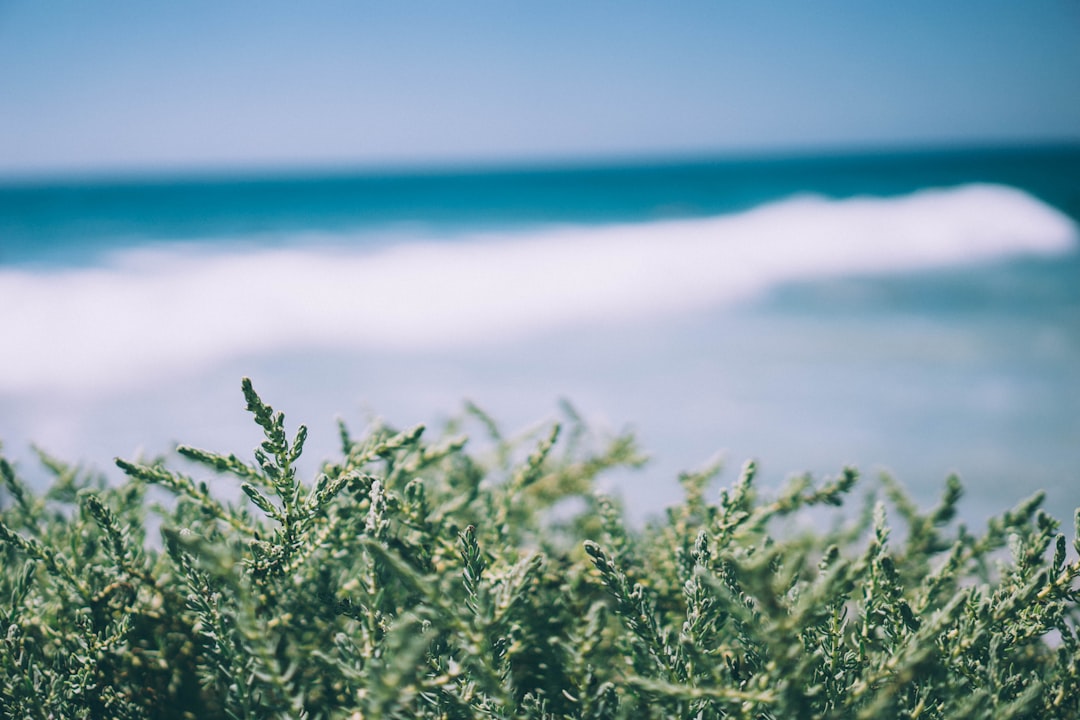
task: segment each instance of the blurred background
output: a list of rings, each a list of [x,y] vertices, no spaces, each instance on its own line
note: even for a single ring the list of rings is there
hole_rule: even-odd
[[[31,444],[112,475],[112,458],[167,454],[177,441],[240,455],[259,441],[239,393],[240,376],[251,376],[265,400],[311,428],[309,467],[335,453],[338,416],[358,430],[376,415],[395,425],[440,424],[473,401],[513,431],[555,417],[563,397],[600,431],[634,430],[653,460],[643,470],[608,480],[638,519],[678,499],[677,474],[722,453],[730,482],[745,458],[758,458],[770,486],[797,472],[832,475],[854,462],[868,475],[889,470],[929,505],[951,471],[968,487],[967,512],[975,521],[1045,487],[1051,513],[1068,520],[1080,499],[1080,5],[1070,0],[963,2],[552,2],[186,2],[0,0],[0,443],[28,476],[36,472]]]

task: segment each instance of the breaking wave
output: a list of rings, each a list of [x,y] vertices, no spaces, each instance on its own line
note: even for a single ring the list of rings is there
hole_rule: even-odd
[[[1076,248],[1078,227],[1062,213],[1017,189],[991,185],[969,185],[947,190],[926,190],[903,197],[835,200],[804,196],[767,204],[749,211],[709,218],[591,227],[552,227],[508,235],[477,234],[451,241],[411,241],[373,249],[301,245],[268,249],[197,250],[184,246],[155,246],[123,252],[92,268],[0,268],[0,317],[5,347],[0,354],[0,392],[119,387],[243,354],[273,352],[297,347],[432,352],[455,347],[511,342],[543,331],[660,318],[737,303],[788,281],[933,269],[1027,254],[1060,254]]]

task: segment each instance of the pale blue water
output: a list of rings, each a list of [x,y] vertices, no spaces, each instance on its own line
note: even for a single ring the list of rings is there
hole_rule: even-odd
[[[6,452],[28,465],[30,442],[109,471],[111,457],[166,451],[175,440],[239,452],[257,442],[239,400],[239,376],[251,375],[270,402],[310,425],[312,461],[334,451],[333,421],[338,414],[362,426],[368,408],[403,426],[456,413],[467,397],[517,428],[550,416],[562,396],[602,427],[633,426],[656,460],[644,472],[611,480],[637,515],[649,514],[676,496],[675,475],[726,449],[730,481],[744,458],[756,456],[775,485],[788,473],[834,474],[845,463],[856,463],[872,476],[877,468],[888,467],[929,503],[947,472],[958,471],[969,487],[970,517],[1002,509],[1040,486],[1050,491],[1049,507],[1061,519],[1080,503],[1080,255],[1073,245],[1055,251],[1018,249],[971,259],[927,262],[922,254],[868,264],[849,261],[852,246],[799,245],[801,232],[818,243],[833,220],[819,220],[819,208],[842,219],[844,232],[889,232],[896,223],[863,226],[855,205],[829,203],[862,196],[900,200],[926,188],[959,188],[985,183],[1015,188],[1074,222],[1080,217],[1080,147],[747,159],[606,167],[322,176],[144,178],[0,183],[0,313],[9,341],[0,362],[0,436]],[[582,289],[566,279],[587,252],[604,247],[613,267],[623,237],[680,253],[683,226],[702,232],[713,220],[765,213],[766,225],[719,235],[715,274],[697,280],[691,264],[668,287],[645,274],[631,286],[546,315],[546,307]],[[478,316],[477,307],[505,305],[521,322],[470,316],[458,321],[416,320],[439,310],[437,299],[400,312],[394,327],[376,328],[371,317],[331,310],[344,300],[393,312],[409,294],[394,294],[407,283],[456,297],[482,292],[479,306],[463,301],[455,312]],[[947,242],[966,242],[963,228],[980,227],[956,199],[929,206],[926,223],[942,222]],[[759,242],[751,230],[769,227],[780,253],[807,253],[802,260],[777,265],[776,258],[749,260]],[[547,268],[533,295],[518,296],[520,256]],[[683,303],[680,294],[708,291],[709,283],[741,285],[740,266],[753,276],[747,289]],[[259,294],[290,281],[300,283],[277,310],[260,311]],[[438,247],[460,248],[431,262],[461,286],[414,272]],[[374,263],[355,288],[347,280],[319,280],[335,268]],[[911,240],[857,237],[883,253],[905,251]],[[416,339],[448,324],[453,331],[436,343]],[[218,277],[235,277],[236,295],[221,294]],[[595,309],[613,297],[634,312]],[[606,276],[606,262],[588,255],[596,277]],[[499,248],[527,247],[524,255],[503,257]],[[989,194],[985,213],[993,213],[999,195]],[[806,209],[791,196],[815,196]],[[226,348],[220,332],[240,339]]]

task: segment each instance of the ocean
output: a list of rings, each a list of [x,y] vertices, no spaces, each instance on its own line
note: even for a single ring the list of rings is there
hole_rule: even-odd
[[[471,401],[517,433],[557,419],[563,399],[601,436],[632,430],[652,459],[643,469],[609,476],[603,489],[621,496],[634,518],[644,519],[680,497],[677,476],[722,456],[721,485],[734,481],[743,460],[757,458],[765,485],[774,488],[795,473],[827,478],[854,463],[872,485],[880,472],[893,474],[926,506],[934,502],[948,473],[958,473],[967,488],[964,516],[977,523],[1043,487],[1049,512],[1068,522],[1080,493],[1080,146],[728,158],[509,168],[27,179],[0,181],[0,442],[25,475],[37,475],[32,445],[115,478],[112,459],[167,455],[177,441],[241,455],[260,441],[238,390],[241,376],[250,376],[265,399],[311,429],[306,472],[336,452],[338,417],[358,431],[377,417],[400,427],[424,421],[435,435]],[[465,425],[483,446],[483,428]]]

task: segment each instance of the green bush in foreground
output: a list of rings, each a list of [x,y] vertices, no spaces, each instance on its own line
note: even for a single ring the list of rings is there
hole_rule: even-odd
[[[704,497],[711,472],[683,476],[686,500],[640,533],[626,529],[615,501],[593,493],[593,479],[607,468],[641,462],[630,437],[619,437],[598,452],[589,450],[578,422],[558,444],[559,429],[522,441],[505,441],[482,413],[495,445],[482,459],[465,451],[463,438],[427,444],[419,428],[399,433],[378,425],[360,440],[341,430],[343,456],[306,485],[294,470],[307,431],[288,439],[282,418],[243,381],[247,405],[266,436],[251,462],[185,446],[178,453],[201,467],[194,478],[153,462],[117,461],[128,481],[110,486],[42,454],[56,481],[44,495],[33,495],[7,461],[0,461],[5,491],[0,496],[0,715],[6,718],[387,718],[1080,718],[1080,673],[1076,625],[1079,565],[1037,495],[974,534],[952,521],[961,488],[951,478],[939,506],[924,514],[890,481],[882,485],[891,512],[903,523],[890,531],[884,502],[852,515],[826,515],[820,506],[840,505],[857,480],[852,470],[819,487],[801,478],[775,498],[762,499],[755,490],[752,463],[715,504]],[[232,475],[243,494],[211,489],[197,476]],[[150,503],[151,485],[169,491],[167,504]],[[148,506],[162,537],[147,529]],[[829,531],[811,527],[835,519]]]

